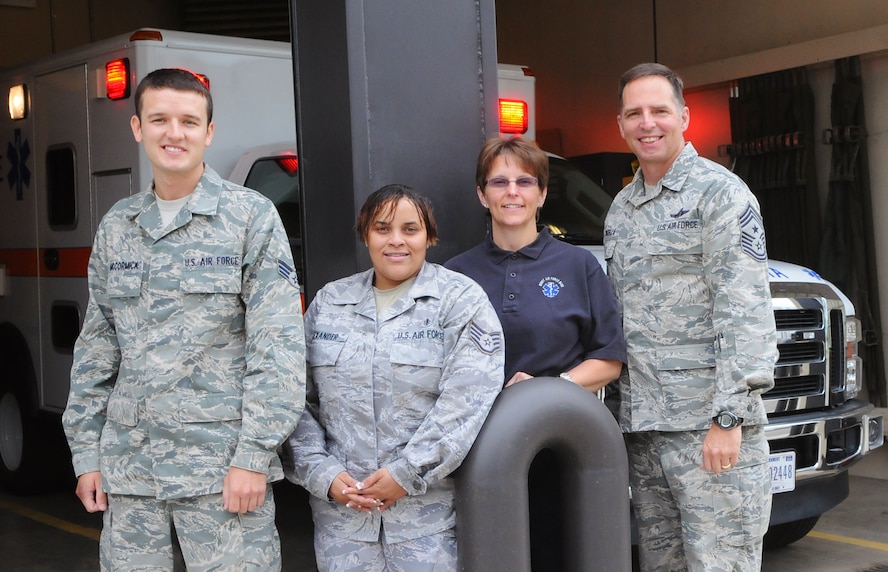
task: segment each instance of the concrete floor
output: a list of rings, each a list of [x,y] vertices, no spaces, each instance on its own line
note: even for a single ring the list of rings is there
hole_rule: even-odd
[[[101,515],[85,513],[71,491],[27,497],[16,497],[0,492],[0,569],[11,572],[24,571],[95,572],[98,568],[97,545],[101,522]],[[811,534],[794,544],[782,549],[765,552],[763,572],[865,572],[888,571],[888,480],[851,474],[850,498],[823,516]],[[285,482],[275,487],[285,572],[315,572],[311,541],[312,527],[304,491]]]

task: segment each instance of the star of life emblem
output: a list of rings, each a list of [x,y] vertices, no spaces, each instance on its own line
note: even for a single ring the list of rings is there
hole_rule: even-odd
[[[767,256],[765,238],[762,219],[759,213],[753,208],[752,204],[748,204],[746,209],[739,219],[741,230],[741,242],[742,250],[752,258],[758,261],[767,261]]]
[[[541,280],[538,284],[543,295],[548,298],[552,298],[556,297],[564,286],[563,282],[558,277],[548,276]]]
[[[473,322],[470,327],[470,334],[471,338],[476,345],[483,353],[492,354],[499,351],[501,347],[501,334],[497,332],[490,333],[485,331],[477,324]]]

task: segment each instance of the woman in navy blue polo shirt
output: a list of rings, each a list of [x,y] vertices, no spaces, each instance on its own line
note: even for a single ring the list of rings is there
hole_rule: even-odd
[[[540,211],[546,199],[549,174],[548,157],[531,141],[520,136],[510,139],[493,138],[487,141],[478,157],[476,169],[477,196],[490,215],[490,231],[482,243],[448,261],[445,266],[470,276],[486,291],[502,323],[506,345],[506,387],[536,377],[560,377],[596,392],[618,377],[626,360],[626,347],[619,314],[612,290],[599,262],[591,252],[555,239],[547,229],[537,225]],[[560,532],[557,514],[558,498],[557,467],[548,450],[544,450],[536,458],[530,470],[532,570],[561,570]]]
[[[618,309],[610,286],[600,264],[590,251],[555,239],[546,228],[537,226],[538,214],[546,198],[549,169],[547,155],[526,138],[516,137],[508,140],[496,138],[488,140],[478,156],[476,175],[478,198],[490,216],[490,231],[482,243],[448,261],[445,266],[472,277],[486,291],[503,325],[506,338],[506,386],[537,376],[561,377],[595,392],[619,376],[627,354]]]

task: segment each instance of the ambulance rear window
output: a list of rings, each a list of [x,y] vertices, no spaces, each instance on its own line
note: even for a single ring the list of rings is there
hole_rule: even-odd
[[[47,199],[48,221],[51,228],[55,230],[70,230],[76,227],[77,221],[76,196],[76,175],[74,150],[70,147],[64,146],[49,149],[46,154]]]

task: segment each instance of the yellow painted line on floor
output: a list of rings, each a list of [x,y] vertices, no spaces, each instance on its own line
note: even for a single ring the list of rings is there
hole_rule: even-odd
[[[864,540],[855,538],[813,531],[807,535],[815,538],[848,544],[888,552],[888,543]]]
[[[100,530],[90,527],[84,527],[21,505],[0,499],[0,509],[14,513],[24,517],[70,533],[79,535],[93,540],[98,541],[100,537]]]

